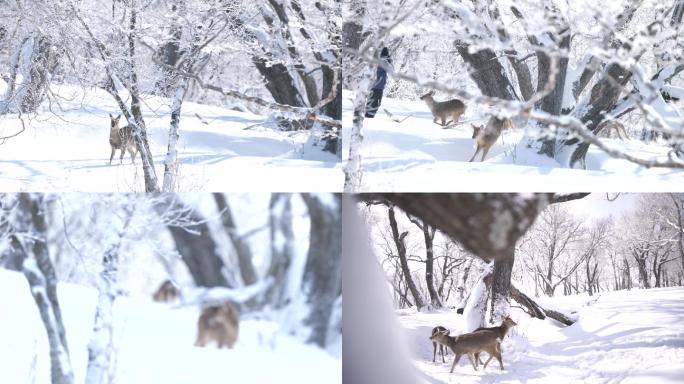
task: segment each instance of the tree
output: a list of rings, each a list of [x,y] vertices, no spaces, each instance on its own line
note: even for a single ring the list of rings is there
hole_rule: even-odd
[[[426,252],[426,257],[425,262],[426,266],[425,277],[431,305],[434,308],[442,308],[442,303],[437,291],[434,286],[434,249],[433,244],[436,231],[435,229],[430,227],[427,223],[423,222],[422,223],[414,219],[409,216],[409,220],[418,227],[422,231],[424,239]]]
[[[542,6],[494,1],[466,6],[458,2],[431,2],[424,12],[416,12],[418,2],[413,8],[398,0],[383,3],[382,7],[392,7],[401,11],[389,12],[350,5],[347,12],[354,20],[346,22],[349,45],[360,37],[382,45],[396,44],[405,52],[425,50],[436,41],[452,41],[458,56],[451,55],[445,64],[421,60],[408,71],[398,71],[385,67],[393,78],[415,84],[414,91],[423,86],[442,91],[466,100],[495,107],[494,114],[515,117],[519,125],[526,126],[528,118],[538,134],[523,139],[522,145],[532,144],[540,153],[568,166],[583,165],[589,145],[595,145],[610,156],[625,159],[646,167],[683,168],[680,160],[646,160],[606,145],[597,139],[603,122],[630,114],[644,120],[649,129],[670,137],[674,153],[681,154],[681,140],[673,138],[682,122],[681,114],[666,100],[670,88],[680,95],[681,89],[671,83],[684,68],[681,62],[681,44],[675,36],[681,23],[684,0],[673,0],[669,5],[628,2],[617,15],[606,9],[581,9],[574,15],[549,2]],[[382,65],[362,43],[355,48],[347,47],[348,54],[370,66]],[[440,69],[458,73],[448,78],[451,83],[467,74],[479,92],[468,92],[465,84],[454,85],[440,80]],[[595,36],[581,36],[577,31],[583,28],[588,20],[607,20],[598,27],[602,32]],[[411,36],[388,33],[403,23],[424,33]],[[644,27],[631,21],[638,12],[650,14],[653,21]],[[445,25],[455,25],[459,27],[435,31],[428,26],[436,20]],[[360,75],[364,71],[351,59],[344,69]],[[366,85],[358,81],[354,88],[361,92]],[[458,70],[462,61],[468,71]],[[657,58],[653,63],[647,59],[651,54]],[[404,38],[411,41],[414,45],[406,44]],[[536,75],[530,68],[537,68]]]
[[[15,209],[14,226],[11,236],[19,244],[24,255],[23,272],[27,279],[47,333],[50,348],[51,378],[53,384],[71,384],[74,380],[61,310],[57,294],[57,279],[54,267],[50,259],[46,236],[45,204],[43,196],[22,193],[17,197],[18,201]]]
[[[408,235],[408,231],[406,231],[399,233],[398,227],[394,210],[394,207],[388,205],[388,216],[393,239],[395,244],[400,262],[401,269],[404,279],[409,290],[418,309],[419,310],[426,306],[425,300],[419,291],[414,281],[409,268],[406,249],[406,245],[404,241],[405,237]]]

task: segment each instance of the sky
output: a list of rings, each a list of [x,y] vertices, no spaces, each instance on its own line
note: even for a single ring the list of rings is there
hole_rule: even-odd
[[[591,193],[590,195],[578,200],[571,201],[562,204],[578,217],[600,219],[612,215],[615,219],[634,210],[640,194],[626,193],[621,193],[615,199],[616,193],[611,193],[607,195],[615,201],[608,200],[606,193]]]

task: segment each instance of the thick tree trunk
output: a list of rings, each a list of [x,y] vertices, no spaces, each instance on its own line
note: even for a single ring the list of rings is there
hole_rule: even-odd
[[[401,265],[401,269],[407,286],[411,293],[418,309],[419,310],[426,306],[425,300],[419,292],[415,283],[413,280],[408,264],[404,239],[408,232],[399,233],[397,222],[395,216],[394,207],[389,206],[388,211],[388,215],[393,238],[396,246]]]
[[[10,79],[3,102],[0,106],[0,114],[8,112],[35,113],[43,100],[52,75],[58,63],[58,51],[49,37],[43,35],[38,32],[35,32],[23,40],[12,57],[10,72]],[[21,84],[16,83],[19,73],[22,78]]]
[[[276,309],[281,308],[287,303],[287,292],[285,288],[288,286],[288,272],[291,265],[295,250],[294,237],[294,233],[292,223],[291,194],[275,193],[271,195],[269,207],[269,218],[271,253],[271,260],[267,274],[273,278],[274,282],[266,291],[264,295],[264,301]]]
[[[510,314],[511,280],[511,274],[515,258],[513,251],[509,257],[494,261],[491,289],[491,299],[490,324],[499,324]]]
[[[205,219],[196,212],[193,212],[174,195],[166,194],[164,200],[155,206],[158,213],[163,214],[168,211],[183,212],[187,214],[189,221],[197,224],[192,224],[181,226],[170,224],[166,226],[174,241],[177,250],[188,269],[196,285],[204,287],[226,287],[233,288],[223,274],[224,262],[216,253],[217,246],[212,237]]]
[[[332,316],[335,309],[335,304],[342,293],[341,247],[341,194],[335,194],[332,203],[323,201],[323,197],[307,194],[301,194],[307,208],[311,222],[309,248],[302,285],[303,290],[308,296],[309,311],[304,323],[312,328],[308,341],[322,347],[326,347],[335,335],[330,334]]]
[[[235,224],[230,207],[224,195],[220,193],[214,193],[213,195],[219,211],[221,215],[223,227],[231,240],[234,249],[238,258],[240,272],[244,285],[251,285],[257,283],[257,275],[253,263],[253,257],[251,249],[248,242],[239,235],[236,224]]]
[[[485,260],[499,259],[509,257],[517,241],[533,223],[539,213],[550,203],[554,201],[553,196],[548,194],[538,194],[526,197],[515,194],[462,193],[448,194],[435,194],[413,193],[409,194],[393,193],[359,194],[360,199],[368,201],[386,201],[400,208],[405,212],[424,221],[460,243],[468,251]]]
[[[162,191],[165,192],[172,192],[177,189],[176,181],[178,174],[177,149],[176,148],[179,137],[179,129],[182,103],[187,89],[188,83],[188,79],[181,79],[174,96],[171,111],[171,119],[168,137],[168,147],[164,165],[165,166]]]

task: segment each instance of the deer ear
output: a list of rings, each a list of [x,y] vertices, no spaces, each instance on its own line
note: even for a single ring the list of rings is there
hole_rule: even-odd
[[[121,118],[121,114],[119,114],[116,119],[119,120]]]
[[[113,119],[113,117],[111,113],[109,115],[110,119]]]

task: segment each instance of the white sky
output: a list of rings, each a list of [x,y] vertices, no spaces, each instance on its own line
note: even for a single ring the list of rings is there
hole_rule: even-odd
[[[632,194],[622,193],[613,201],[609,201],[605,193],[593,193],[584,198],[568,202],[563,204],[572,213],[579,217],[599,219],[612,215],[616,219],[623,215],[635,209],[640,194]],[[609,197],[615,199],[615,194],[610,192]]]

